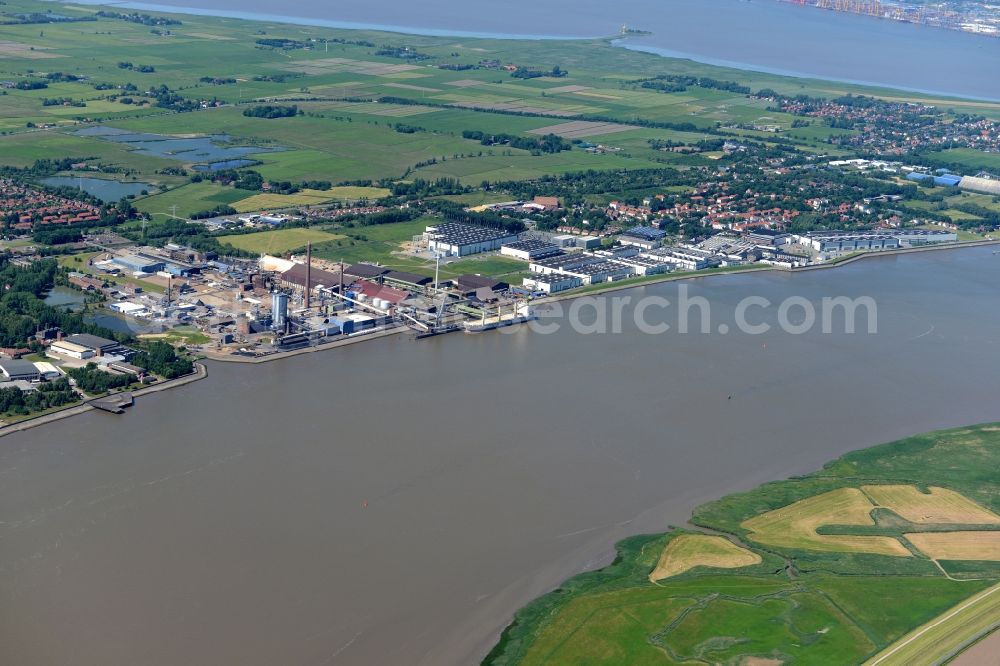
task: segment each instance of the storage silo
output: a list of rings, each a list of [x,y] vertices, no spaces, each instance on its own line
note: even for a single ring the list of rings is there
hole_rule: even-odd
[[[272,295],[272,325],[275,330],[285,330],[287,323],[287,315],[288,311],[289,297],[287,294],[275,291]]]

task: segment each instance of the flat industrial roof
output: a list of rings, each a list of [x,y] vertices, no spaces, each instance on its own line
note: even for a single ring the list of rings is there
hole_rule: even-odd
[[[517,235],[503,230],[458,223],[446,222],[436,225],[428,226],[426,232],[431,239],[453,245],[466,245],[497,240]]]

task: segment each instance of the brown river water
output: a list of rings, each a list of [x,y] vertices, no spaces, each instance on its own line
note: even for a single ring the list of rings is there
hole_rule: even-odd
[[[758,294],[776,303],[787,297],[872,296],[878,303],[878,334],[859,334],[641,334],[626,315],[621,334],[538,333],[527,330],[413,340],[403,335],[258,366],[210,363],[208,380],[143,399],[123,417],[92,413],[0,439],[0,663],[24,665],[464,664],[478,662],[519,607],[574,573],[609,562],[615,540],[684,522],[697,504],[767,481],[809,471],[844,452],[931,429],[1000,419],[1000,257],[989,247],[867,259],[835,270],[724,276],[687,281],[691,294],[711,301],[713,323],[731,320],[739,299]],[[619,292],[616,296],[677,298],[677,282]],[[759,308],[748,319],[776,322],[775,312]]]

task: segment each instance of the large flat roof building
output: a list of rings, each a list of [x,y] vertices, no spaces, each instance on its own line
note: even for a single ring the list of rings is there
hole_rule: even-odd
[[[562,250],[555,244],[545,241],[534,239],[526,239],[504,244],[500,251],[501,255],[510,256],[526,261],[529,261],[563,254]]]
[[[87,347],[69,342],[65,340],[53,342],[48,349],[49,353],[70,358],[82,360],[92,358],[96,355],[94,351]]]
[[[36,381],[40,379],[40,371],[32,362],[16,359],[0,359],[0,370],[7,381]]]
[[[122,350],[122,345],[116,341],[101,337],[89,334],[75,334],[66,337],[65,342],[75,345],[81,346],[92,351],[97,355],[104,355]]]
[[[428,241],[428,249],[433,252],[441,253],[447,256],[464,256],[484,252],[499,250],[503,244],[517,241],[518,235],[504,230],[465,224],[448,222],[426,227],[425,236]]]
[[[291,268],[281,273],[279,281],[282,287],[304,289],[306,285],[307,273],[307,268],[305,264],[294,264]],[[310,289],[312,290],[319,286],[329,288],[340,287],[341,277],[339,270],[335,273],[314,267],[309,271]],[[350,278],[345,278],[345,282],[350,282]]]
[[[400,284],[409,287],[424,287],[433,283],[433,278],[419,274],[409,272],[394,270],[390,270],[383,275],[384,280],[391,282]]]
[[[482,288],[487,288],[495,292],[505,291],[509,288],[509,284],[492,278],[469,274],[467,275],[461,275],[453,279],[454,286],[464,294],[471,294]]]
[[[151,259],[134,254],[126,254],[113,257],[111,261],[131,272],[152,274],[165,269],[166,265],[165,261],[161,260]]]

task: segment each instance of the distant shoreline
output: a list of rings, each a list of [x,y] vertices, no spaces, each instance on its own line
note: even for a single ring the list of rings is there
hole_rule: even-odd
[[[516,41],[582,41],[605,40],[613,47],[675,60],[687,60],[706,65],[791,78],[819,80],[871,88],[890,89],[902,92],[930,95],[968,101],[1000,102],[1000,96],[995,97],[854,79],[784,69],[771,66],[717,58],[710,56],[628,42],[629,38],[642,39],[645,35],[571,35],[527,34],[448,29],[363,22],[342,21],[298,16],[285,16],[259,12],[169,5],[147,2],[104,0],[46,0],[52,2],[79,6],[124,8],[142,11],[152,11],[169,14],[238,19],[249,21],[320,27],[343,30],[384,32],[405,35],[432,37],[452,37]],[[957,32],[936,27],[919,26],[948,33]]]

